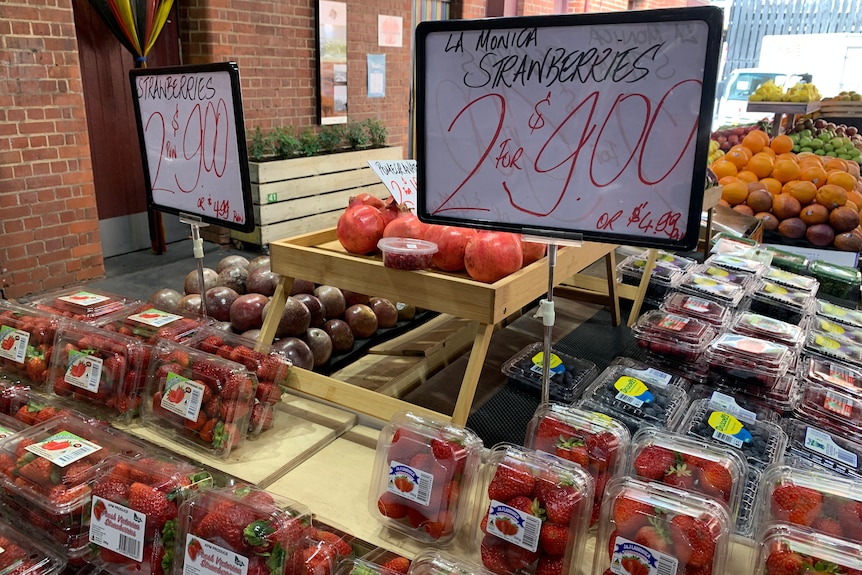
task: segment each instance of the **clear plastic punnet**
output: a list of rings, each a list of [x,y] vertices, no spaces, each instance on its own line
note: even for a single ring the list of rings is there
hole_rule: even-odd
[[[671,385],[687,391],[691,386],[692,383],[685,377],[677,373],[667,372],[657,368],[654,363],[647,361],[642,361],[631,357],[621,356],[617,356],[610,362],[609,366],[620,366],[627,370],[627,374],[647,382],[657,381],[661,384]]]
[[[841,537],[862,544],[862,486],[856,478],[840,477],[824,470],[794,468],[786,465],[778,465],[765,470],[762,480],[761,494],[757,511],[760,526],[777,521],[808,527],[817,532]]]
[[[640,316],[631,329],[634,336],[638,341],[638,345],[645,348],[654,353],[676,356],[683,360],[690,361],[696,360],[715,336],[715,331],[710,324],[691,317],[668,313],[661,310],[652,310]]]
[[[782,344],[794,350],[801,348],[805,335],[805,330],[797,325],[781,321],[770,317],[748,312],[743,312],[735,315],[728,327],[729,332]]]
[[[665,430],[646,427],[636,433],[632,439],[626,474],[648,482],[656,482],[699,493],[707,497],[713,497],[727,505],[732,518],[736,519],[743,493],[748,464],[739,452],[729,447],[707,444],[693,438]]]
[[[121,432],[66,415],[54,418],[13,435],[0,445],[0,483],[3,487],[2,502],[13,515],[41,530],[63,548],[70,557],[80,558],[88,553],[91,492],[90,485],[98,467],[111,456],[120,455],[136,458],[146,454],[146,448]]]
[[[66,558],[56,549],[35,538],[30,531],[26,533],[5,521],[0,520],[0,575],[55,575],[63,571],[67,564]]]
[[[407,575],[489,575],[493,573],[479,564],[456,557],[448,553],[438,550],[430,549],[418,553],[411,562]]]
[[[256,487],[240,483],[227,487],[196,492],[179,507],[174,559],[174,573],[222,573],[212,569],[219,563],[237,568],[224,573],[291,573],[294,565],[303,566],[299,550],[312,523],[311,514],[306,507],[294,501]],[[334,562],[334,557],[329,557],[329,564]]]
[[[491,449],[481,469],[475,500],[476,518],[471,548],[480,550],[480,559],[483,566],[496,573],[501,573],[501,558],[506,557],[506,565],[517,566],[505,570],[533,575],[539,573],[539,567],[553,561],[561,565],[562,573],[574,572],[582,559],[594,495],[594,483],[591,475],[577,463],[541,452],[510,444],[500,443]]]
[[[727,270],[757,276],[763,275],[768,267],[763,261],[747,258],[739,255],[726,253],[724,254],[715,254],[706,259],[704,264],[710,266],[714,266],[723,268]]]
[[[809,262],[805,256],[781,250],[772,246],[767,246],[767,250],[773,254],[771,266],[801,275],[806,275]]]
[[[180,344],[162,340],[154,347],[140,414],[144,424],[163,436],[218,457],[225,458],[242,445],[248,433],[256,393],[257,377],[241,364]]]
[[[805,291],[812,295],[816,295],[820,285],[817,279],[808,275],[803,275],[784,270],[776,267],[770,267],[763,276],[764,279],[783,286]]]
[[[860,285],[862,285],[862,272],[855,268],[833,264],[822,260],[816,260],[809,263],[808,272],[820,281],[818,297],[827,298],[833,298],[843,302],[848,302],[852,304],[858,304],[860,297]]]
[[[833,573],[854,574],[862,571],[862,546],[840,538],[822,534],[811,529],[788,523],[771,523],[764,526],[756,537],[756,545],[753,568],[753,575],[771,575],[777,573],[801,573],[816,572]],[[812,572],[809,566],[816,569]]]
[[[794,408],[800,415],[821,425],[844,431],[850,430],[862,435],[862,369],[833,360],[808,356],[801,359],[799,377],[802,383],[800,396]]]
[[[739,388],[732,387],[719,383],[718,385],[710,384],[696,384],[688,391],[692,402],[702,399],[708,399],[713,406],[733,415],[743,422],[768,421],[775,423],[779,422],[780,416],[777,411],[756,398],[740,392]]]
[[[862,311],[835,304],[821,299],[817,299],[815,305],[815,310],[816,316],[828,319],[843,325],[847,325],[858,328],[862,328]]]
[[[602,512],[602,520],[596,539],[592,575],[617,574],[669,574],[688,575],[725,572],[733,524],[727,507],[715,499],[662,484],[645,482],[629,477],[618,477],[608,485]]]
[[[599,373],[596,365],[590,361],[574,357],[552,348],[548,387],[550,400],[571,403],[579,397],[583,390],[595,377]],[[540,341],[526,346],[502,365],[502,372],[520,384],[532,390],[541,391],[544,359],[544,346]]]
[[[796,325],[800,325],[808,315],[812,314],[814,310],[814,300],[809,292],[784,286],[777,283],[762,279],[749,292],[748,311],[773,318]]]
[[[688,400],[686,392],[682,389],[658,378],[645,377],[643,373],[623,365],[609,365],[584,392],[580,407],[609,415],[626,425],[631,433],[635,433],[639,428],[645,425],[667,428],[673,428],[683,416]]]
[[[29,427],[29,426],[20,420],[0,412],[0,441],[4,440],[10,436]]]
[[[0,388],[0,413],[15,419],[28,426],[36,425],[57,416],[68,415],[85,420],[93,418],[79,411],[69,408],[58,401],[58,398],[45,394],[39,393],[25,386],[12,386],[5,388]]]
[[[818,315],[810,318],[807,328],[808,330],[817,331],[822,333],[831,334],[854,343],[862,345],[862,328],[840,323]]]
[[[611,478],[621,473],[625,467],[630,437],[629,429],[620,422],[604,414],[584,410],[577,407],[552,402],[539,405],[528,425],[524,442],[525,447],[548,453],[577,463],[591,474],[596,485],[590,520],[592,526],[598,521],[604,487]]]
[[[784,345],[763,339],[732,333],[724,333],[711,342],[704,355],[711,371],[729,383],[740,385],[752,385],[770,388],[776,386],[786,376],[795,356],[793,350]]]
[[[213,319],[191,313],[178,311],[167,311],[157,308],[151,303],[142,303],[136,306],[97,320],[95,324],[106,330],[137,338],[149,344],[154,344],[160,339],[167,339],[181,344],[191,337],[201,328],[213,324]]]
[[[83,411],[88,411],[106,418],[112,417],[126,422],[137,415],[141,400],[140,396],[146,376],[146,370],[151,351],[151,347],[135,338],[116,333],[111,333],[85,323],[67,320],[63,320],[58,327],[55,342],[55,351],[52,355],[48,375],[49,389],[56,396],[70,400]]]
[[[673,292],[662,302],[661,309],[669,313],[693,317],[708,323],[717,330],[722,329],[727,323],[731,316],[730,310],[725,306],[715,301],[692,295],[677,292]]]
[[[698,273],[711,278],[728,283],[734,284],[746,289],[752,284],[756,276],[752,274],[706,263],[693,267],[693,273]]]
[[[834,333],[822,332],[816,329],[809,329],[803,347],[803,355],[811,356],[817,358],[845,363],[854,366],[862,365],[862,346]]]
[[[843,476],[852,477],[858,482],[862,477],[862,437],[852,435],[794,418],[785,418],[781,424],[788,436],[787,453],[794,461],[801,459],[817,467],[821,468]]]
[[[722,281],[714,277],[705,274],[697,273],[687,273],[680,282],[678,287],[678,291],[690,295],[694,295],[703,298],[712,300],[722,304],[729,308],[735,309],[746,295],[746,289],[741,286]]]
[[[422,542],[443,544],[452,540],[470,515],[469,496],[478,471],[482,446],[482,440],[469,429],[422,417],[409,411],[395,415],[380,432],[369,492],[369,512],[382,524]]]
[[[661,302],[667,294],[671,290],[679,283],[684,273],[682,269],[668,262],[657,260],[651,273],[644,297],[647,301],[657,304]],[[636,286],[640,284],[647,261],[645,256],[634,255],[626,258],[617,264],[617,280],[621,283],[628,285]]]
[[[0,300],[0,383],[7,385],[18,384],[31,385],[38,388],[44,388],[47,381],[48,363],[52,354],[58,319],[54,315],[10,302],[6,300]]]
[[[49,292],[34,297],[26,303],[37,309],[60,316],[87,322],[95,322],[107,315],[134,308],[141,304],[139,300],[100,290],[83,287],[71,287]]]
[[[89,539],[92,546],[92,555],[88,561],[113,575],[155,574],[170,573],[172,568],[176,538],[178,507],[195,491],[212,487],[212,478],[209,472],[187,462],[167,456],[147,456],[136,459],[117,456],[107,460],[97,470],[90,484],[91,493]]]

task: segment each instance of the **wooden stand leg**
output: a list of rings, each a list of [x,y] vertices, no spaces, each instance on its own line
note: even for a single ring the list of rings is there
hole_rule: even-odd
[[[629,316],[628,325],[630,327],[634,324],[640,314],[640,310],[645,296],[645,293],[650,281],[652,270],[654,269],[657,253],[657,249],[650,249],[648,257],[639,286],[636,293],[632,309]]]
[[[262,325],[260,334],[258,338],[258,352],[265,346],[271,345],[274,339],[278,324],[281,318],[282,313],[274,310],[284,310],[287,296],[295,279],[283,276],[282,275],[274,293],[269,303],[268,313],[266,318]]]
[[[613,326],[619,326],[621,323],[621,317],[619,305],[619,299],[616,287],[617,287],[616,273],[615,252],[611,251],[605,256],[606,274],[608,281],[608,292],[610,312]]]
[[[452,423],[456,425],[465,425],[469,415],[475,393],[494,329],[493,324],[480,324],[475,338],[459,393],[452,416]]]

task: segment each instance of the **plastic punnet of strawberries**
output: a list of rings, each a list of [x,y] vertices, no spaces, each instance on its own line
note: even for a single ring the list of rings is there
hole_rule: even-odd
[[[594,496],[594,481],[588,472],[573,462],[552,455],[518,446],[503,443],[493,447],[481,472],[482,496],[478,498],[476,507],[481,559],[483,566],[495,574],[526,573],[533,575],[558,575],[569,572],[574,567],[573,562],[582,555]]]
[[[29,534],[25,534],[22,530],[17,529],[3,520],[0,520],[0,547],[3,551],[0,555],[0,572],[4,575],[54,575],[62,571],[66,565],[66,561],[56,549],[41,542]]]
[[[476,564],[471,561],[456,557],[444,551],[429,549],[416,554],[411,564],[410,569],[410,575],[490,575],[489,571],[480,565]]]
[[[800,575],[812,573],[828,573],[838,575],[862,575],[862,546],[844,539],[823,534],[802,526],[783,523],[768,523],[758,535],[754,567],[754,575]]]
[[[318,535],[309,511],[298,503],[249,485],[238,484],[232,486],[195,493],[179,507],[178,517],[176,554],[174,558],[174,572],[219,572],[221,564],[243,568],[248,575],[281,575],[294,572],[295,566],[301,563],[299,558],[308,538]],[[320,552],[335,561],[336,553],[328,554],[328,548]]]
[[[23,383],[43,388],[47,381],[47,372],[51,357],[58,320],[47,313],[15,304],[6,300],[0,300],[0,377],[7,384]]]
[[[192,492],[212,485],[212,477],[203,469],[170,457],[147,457],[131,459],[120,456],[108,460],[98,470],[96,479],[91,483],[91,505],[89,538],[95,550],[90,562],[112,573],[167,574],[172,572],[178,508]]]
[[[608,481],[625,467],[630,436],[628,429],[621,423],[605,415],[557,403],[548,403],[538,407],[527,428],[524,445],[529,448],[548,453],[577,463],[591,474],[596,484],[590,519],[591,526],[598,521],[604,489]]]
[[[369,512],[384,525],[421,541],[444,543],[452,539],[467,517],[466,497],[477,474],[482,443],[480,438],[470,430],[406,412],[396,415],[380,433],[369,494]]]
[[[661,484],[647,483],[628,477],[619,477],[609,483],[603,507],[602,521],[596,541],[593,574],[644,575],[651,573],[673,573],[677,575],[698,575],[724,572],[732,523],[727,507],[713,498],[699,497],[679,489]]]
[[[160,339],[166,339],[179,343],[184,343],[200,329],[205,326],[212,325],[213,320],[193,313],[173,311],[169,312],[156,308],[150,303],[143,303],[136,307],[100,319],[95,323],[107,331],[115,332],[135,338],[150,344],[154,344]]]

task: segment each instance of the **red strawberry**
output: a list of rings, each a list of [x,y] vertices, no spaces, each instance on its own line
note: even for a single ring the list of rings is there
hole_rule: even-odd
[[[385,492],[378,498],[378,510],[383,516],[395,519],[400,519],[407,516],[407,506],[402,502],[405,500],[389,492]]]
[[[568,437],[575,435],[576,429],[572,426],[554,417],[546,415],[540,421],[537,427],[536,436],[540,438],[557,438],[561,436]]]
[[[568,525],[575,510],[584,503],[583,493],[573,486],[569,485],[561,485],[550,490],[545,494],[544,501],[548,521],[564,525]]]
[[[315,538],[330,544],[338,556],[349,556],[353,551],[353,547],[340,536],[336,534],[319,528],[315,528],[314,533]]]
[[[531,498],[524,495],[519,495],[504,503],[509,506],[530,515],[543,519],[545,515],[545,510],[541,507],[537,498]]]
[[[206,413],[201,410],[195,420],[184,418],[184,427],[192,431],[199,431],[206,423],[208,419]]]
[[[175,502],[168,499],[166,495],[153,487],[136,481],[129,486],[128,507],[138,511],[147,515],[148,527],[151,520],[158,531],[164,526],[165,522],[176,517],[177,511],[177,507]]]
[[[638,476],[652,480],[664,480],[667,473],[676,464],[676,457],[673,451],[663,447],[655,445],[648,445],[638,453],[634,461],[634,467]]]
[[[102,515],[106,512],[106,507],[103,501],[98,500],[93,506],[92,512],[97,521],[101,520]]]
[[[224,340],[220,337],[215,335],[211,335],[202,340],[198,345],[197,343],[197,348],[205,352],[212,354],[216,352],[218,348],[224,345]]]
[[[256,403],[252,409],[249,424],[249,429],[255,433],[258,433],[269,429],[273,426],[274,410],[272,405],[261,403]]]
[[[539,558],[536,568],[535,575],[562,575],[564,564],[564,557],[543,556]]]
[[[224,421],[229,423],[242,421],[244,419],[249,415],[250,407],[247,401],[223,401],[220,407],[220,418]]]
[[[519,545],[511,543],[506,543],[506,558],[510,571],[521,572],[528,571],[530,566],[534,565],[541,554],[539,551],[534,552]]]
[[[129,488],[129,484],[109,477],[95,483],[92,488],[92,495],[101,497],[108,500],[116,502],[123,502],[128,498]]]
[[[270,554],[277,544],[287,552],[292,552],[299,544],[303,535],[303,526],[301,520],[295,517],[286,517],[280,513],[275,516],[253,521],[243,528],[243,535],[245,542],[258,554]]]
[[[260,381],[257,386],[255,396],[258,402],[273,405],[280,402],[282,393],[281,388],[276,384],[266,381]]]
[[[554,454],[561,458],[573,461],[585,468],[589,465],[589,456],[584,442],[582,439],[574,437],[567,438],[560,436],[556,442]]]
[[[684,489],[690,490],[694,488],[696,479],[692,468],[682,461],[668,468],[664,477],[664,483]]]
[[[19,420],[28,425],[33,425],[37,423],[35,417],[38,412],[35,408],[35,404],[27,404],[21,406],[16,412],[14,417]]]
[[[331,546],[324,542],[319,542],[318,544],[307,547],[299,553],[300,565],[299,575],[330,575],[336,559],[334,552]]]
[[[540,544],[543,551],[549,555],[555,555],[560,556],[565,553],[568,542],[569,532],[567,526],[554,523],[547,521],[542,524],[540,534]]]
[[[448,535],[452,532],[453,526],[451,515],[448,511],[443,510],[427,520],[420,525],[421,529],[432,539],[436,540]]]
[[[837,517],[845,537],[858,541],[862,541],[862,501],[857,501],[848,499],[838,509]]]
[[[466,451],[462,445],[455,441],[434,438],[431,442],[432,454],[439,461],[443,461],[459,459],[463,459],[466,455]]]
[[[696,568],[704,567],[712,563],[715,551],[716,541],[708,524],[703,521],[687,515],[676,515],[671,520],[670,535],[674,548],[674,554],[680,562]]]
[[[810,526],[819,515],[823,502],[822,494],[816,490],[791,484],[781,484],[774,489],[771,498],[771,507],[773,516],[779,520],[789,521],[801,525]]]
[[[199,439],[203,442],[207,444],[212,444],[214,440],[214,436],[216,427],[220,422],[217,418],[212,418],[207,420],[203,427],[199,430],[198,435]]]
[[[671,548],[671,542],[668,531],[667,525],[663,520],[653,516],[649,521],[649,525],[640,528],[633,539],[637,543],[643,545],[653,550],[665,553],[669,553]]]
[[[263,358],[257,368],[258,379],[263,382],[272,382],[277,385],[283,383],[289,372],[289,363],[283,356],[273,353]]]
[[[527,466],[514,462],[509,462],[503,461],[497,467],[494,475],[488,486],[488,495],[490,499],[500,501],[507,501],[519,495],[524,495],[528,496],[532,495],[536,482]]]
[[[384,569],[388,569],[397,573],[404,575],[406,575],[410,566],[410,560],[404,557],[399,556],[388,560],[381,565]]]
[[[41,457],[36,458],[22,466],[18,469],[17,473],[31,482],[37,487],[43,487],[48,488],[61,482],[59,470],[49,460]]]
[[[719,462],[707,460],[700,460],[698,478],[700,487],[708,494],[719,497],[727,501],[729,500],[733,485],[733,479],[729,470]]]
[[[485,535],[480,546],[481,561],[484,566],[493,573],[497,575],[508,575],[510,572],[507,556],[507,546],[506,542],[492,535]]]
[[[239,372],[231,372],[226,378],[220,394],[223,400],[234,400],[244,402],[253,397],[255,391],[252,381],[245,373]]]
[[[843,537],[843,530],[840,523],[835,519],[821,516],[814,521],[811,526],[812,529],[818,532],[827,534],[839,538]]]
[[[805,557],[800,554],[787,549],[781,549],[770,554],[765,563],[766,571],[767,575],[797,575],[809,571],[805,566],[807,562]]]
[[[648,525],[649,519],[657,514],[658,510],[651,505],[622,495],[613,501],[612,516],[615,523],[615,527],[621,536],[631,539],[641,527]]]

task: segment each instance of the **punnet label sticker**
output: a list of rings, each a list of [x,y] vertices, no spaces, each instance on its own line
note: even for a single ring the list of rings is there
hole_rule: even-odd
[[[26,446],[25,449],[36,455],[44,458],[59,466],[64,467],[102,449],[100,445],[87,440],[67,431],[61,431],[40,442]]]
[[[129,320],[153,327],[162,327],[180,319],[182,319],[182,316],[172,314],[153,308],[128,316]]]
[[[30,335],[29,332],[16,329],[8,326],[2,325],[0,328],[0,358],[23,364],[26,358],[26,353]]]
[[[552,352],[549,368],[551,374],[563,373],[565,371],[565,367],[560,357],[553,353]],[[541,374],[543,370],[544,353],[540,351],[531,357],[532,364],[530,369],[533,372]]]
[[[102,359],[94,356],[77,351],[71,351],[66,372],[64,376],[64,381],[70,384],[87,390],[93,393],[97,393],[99,388],[99,383],[103,365]]]
[[[184,549],[185,555],[183,563],[183,575],[248,575],[249,558],[214,544],[191,533],[187,533]]]
[[[160,404],[162,408],[192,421],[197,421],[205,392],[205,385],[181,376],[170,371],[166,378],[165,386]]]
[[[675,575],[678,571],[678,560],[671,555],[644,546],[619,536],[614,539],[610,568],[611,572],[617,575]]]
[[[711,436],[717,440],[731,445],[740,449],[746,443],[751,443],[753,440],[753,436],[736,417],[728,413],[720,411],[713,411],[708,418],[708,425],[715,430]]]
[[[91,517],[89,537],[90,542],[115,552],[139,562],[143,561],[144,536],[146,527],[146,515],[114,502],[94,495],[91,504]]]
[[[540,531],[542,522],[540,518],[527,513],[496,500],[491,500],[488,511],[487,533],[498,537],[502,539],[534,552],[538,549]]]
[[[430,505],[431,493],[433,485],[433,475],[421,470],[400,462],[392,460],[389,464],[387,491],[404,498],[418,503],[424,506]]]
[[[858,468],[858,458],[856,454],[841,447],[835,443],[829,434],[815,428],[807,427],[804,442],[805,447],[814,452],[854,468]]]
[[[82,306],[92,306],[110,300],[110,297],[105,296],[83,291],[65,296],[57,298],[62,301]]]
[[[757,414],[738,405],[737,401],[734,397],[715,390],[708,400],[710,407],[716,408],[728,413],[742,420],[752,423],[756,422],[757,418]]]
[[[618,392],[615,398],[620,401],[638,408],[645,404],[651,403],[655,398],[647,386],[644,382],[636,378],[628,376],[624,376],[617,379],[614,386]]]
[[[0,440],[5,439],[11,435],[13,435],[15,432],[6,428],[2,426],[0,426]]]
[[[683,308],[696,313],[705,313],[709,311],[710,307],[710,303],[706,300],[692,296],[687,298],[686,299],[682,306]]]

